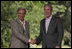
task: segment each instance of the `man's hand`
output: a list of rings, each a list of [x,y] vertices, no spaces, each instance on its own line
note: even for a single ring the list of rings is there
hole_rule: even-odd
[[[56,46],[56,48],[61,48],[58,46]]]
[[[36,40],[31,38],[31,42],[29,43],[34,44],[36,43]]]

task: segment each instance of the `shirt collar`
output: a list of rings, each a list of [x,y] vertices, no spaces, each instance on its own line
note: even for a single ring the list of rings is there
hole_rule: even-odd
[[[25,24],[25,19],[23,22],[19,19],[19,20],[21,23],[22,24],[26,25]]]
[[[52,18],[52,14],[49,18],[46,18],[46,20],[50,20]]]

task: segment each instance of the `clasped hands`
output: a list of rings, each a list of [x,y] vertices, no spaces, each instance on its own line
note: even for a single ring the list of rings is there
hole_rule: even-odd
[[[35,44],[36,42],[36,40],[31,38],[30,41],[31,44]]]
[[[32,44],[36,44],[36,40],[31,38],[29,42]],[[56,46],[56,48],[61,48],[58,46]]]

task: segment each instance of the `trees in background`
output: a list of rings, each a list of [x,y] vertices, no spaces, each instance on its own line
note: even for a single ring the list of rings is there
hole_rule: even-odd
[[[12,34],[11,30],[11,26],[9,25],[11,25],[11,21],[16,18],[17,18],[17,8],[20,7],[25,7],[27,11],[25,19],[28,21],[29,21],[30,25],[30,34],[31,32],[30,37],[34,38],[33,37],[35,38],[35,36],[38,36],[40,32],[39,30],[41,29],[39,28],[41,19],[42,19],[46,16],[44,16],[44,10],[43,12],[44,8],[43,10],[45,4],[50,3],[48,4],[52,4],[53,10],[53,14],[57,16],[62,18],[63,19],[64,29],[64,34],[63,43],[62,45],[65,45],[63,44],[68,45],[71,46],[71,1],[1,1],[1,47],[9,47],[11,38],[11,34]]]

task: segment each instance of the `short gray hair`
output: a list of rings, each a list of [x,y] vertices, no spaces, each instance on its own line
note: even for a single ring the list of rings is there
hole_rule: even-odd
[[[45,3],[44,8],[47,6],[49,6],[51,9],[52,11],[53,9],[51,4],[46,4]]]
[[[22,7],[19,7],[17,10],[17,14],[19,10],[24,10],[26,14],[26,9]]]

